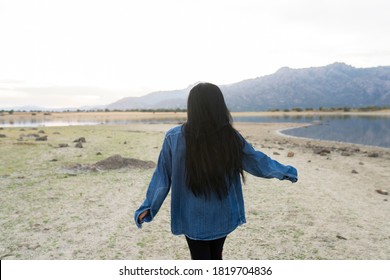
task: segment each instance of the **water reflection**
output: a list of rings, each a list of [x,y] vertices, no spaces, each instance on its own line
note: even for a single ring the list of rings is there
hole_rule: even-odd
[[[322,140],[326,140],[346,142],[367,145],[385,147],[390,148],[390,117],[374,115],[368,116],[346,115],[327,115],[305,116],[300,115],[296,116],[286,116],[252,117],[254,116],[238,117],[234,118],[235,121],[242,122],[286,122],[307,123],[312,125],[307,127],[284,130],[283,133],[288,135]]]
[[[320,125],[314,125],[303,128],[290,129],[283,132],[288,135],[302,137],[325,140],[339,141],[367,145],[386,147],[390,148],[390,118],[386,117],[358,116],[343,116],[337,118],[333,117],[323,118],[320,119]]]
[[[106,125],[115,124],[119,125],[135,123],[157,124],[162,123],[181,123],[185,122],[186,118],[170,118],[148,119],[136,119],[128,120],[124,119],[118,120],[113,119],[93,120],[48,120],[38,119],[34,118],[28,119],[23,118],[16,121],[12,120],[0,120],[0,127],[39,127],[62,126],[68,126],[91,125],[99,125],[103,124]]]

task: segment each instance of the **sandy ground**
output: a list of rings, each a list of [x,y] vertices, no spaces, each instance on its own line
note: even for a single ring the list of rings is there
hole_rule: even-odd
[[[48,127],[35,129],[29,128],[3,128],[0,133],[7,136],[0,139],[0,259],[190,259],[184,236],[173,236],[170,231],[169,196],[153,223],[146,224],[142,230],[137,229],[133,221],[133,212],[143,200],[153,169],[139,166],[108,170],[87,171],[73,168],[77,164],[90,165],[117,154],[124,157],[156,162],[164,134],[173,124],[134,124],[125,126],[104,125],[63,127]],[[390,150],[349,144],[292,138],[280,135],[277,131],[295,124],[250,124],[236,123],[236,128],[257,148],[280,162],[295,166],[299,172],[299,182],[295,184],[283,181],[260,179],[247,174],[244,188],[247,222],[227,237],[224,253],[224,259],[390,259],[390,207],[389,196],[375,192],[379,189],[389,190]],[[83,148],[76,148],[73,140],[85,137]],[[48,136],[47,141],[36,141],[33,133]],[[61,143],[69,147],[58,148]]]

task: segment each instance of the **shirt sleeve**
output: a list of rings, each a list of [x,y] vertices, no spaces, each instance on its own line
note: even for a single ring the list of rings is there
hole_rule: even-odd
[[[255,176],[265,178],[276,178],[282,180],[288,180],[294,183],[298,181],[298,174],[296,169],[292,166],[282,164],[277,161],[272,159],[262,152],[255,150],[241,135],[244,146],[243,148],[244,154],[243,165],[243,169],[247,172]]]
[[[134,218],[136,223],[137,227],[141,228],[143,222],[151,222],[158,212],[167,195],[169,192],[171,184],[172,160],[171,149],[167,137],[165,137],[163,145],[159,155],[158,162],[147,190],[146,197],[144,201],[141,205],[135,212]],[[149,212],[143,219],[140,224],[138,220],[139,215],[146,210],[149,210]]]

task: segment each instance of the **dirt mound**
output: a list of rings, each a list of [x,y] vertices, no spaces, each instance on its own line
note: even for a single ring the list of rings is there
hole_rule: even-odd
[[[118,169],[127,167],[128,168],[153,168],[155,167],[155,163],[151,161],[145,161],[137,159],[131,158],[124,158],[119,155],[114,155],[112,156],[107,158],[96,163],[95,166],[97,169],[104,170]]]
[[[113,155],[103,160],[99,161],[94,164],[87,164],[83,165],[81,164],[77,164],[69,168],[66,168],[67,171],[73,173],[79,171],[89,171],[94,172],[102,170],[112,170],[124,168],[137,168],[144,169],[149,168],[153,168],[157,165],[151,161],[145,161],[137,159],[131,158],[124,158],[119,155]]]

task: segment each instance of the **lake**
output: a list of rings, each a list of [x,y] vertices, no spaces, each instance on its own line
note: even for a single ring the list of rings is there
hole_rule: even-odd
[[[236,118],[236,121],[255,122],[283,122],[306,123],[311,124],[311,125],[299,128],[283,130],[282,133],[288,135],[298,137],[345,142],[390,148],[390,117],[386,116],[372,116],[350,115],[333,115],[331,116],[317,116],[313,117],[307,116],[292,116],[264,117],[244,117]]]
[[[311,125],[300,128],[296,128],[285,130],[281,133],[292,136],[324,140],[328,140],[346,142],[374,146],[390,148],[390,117],[386,116],[337,115],[300,116],[250,116],[234,117],[234,122],[281,122],[306,123]],[[101,120],[76,119],[68,120],[55,120],[29,119],[25,119],[11,122],[0,119],[0,127],[30,127],[59,126],[113,124],[150,123],[177,123],[184,122],[186,118],[139,119],[137,120],[128,120],[124,119],[118,120],[113,119]]]

